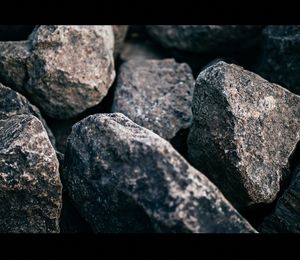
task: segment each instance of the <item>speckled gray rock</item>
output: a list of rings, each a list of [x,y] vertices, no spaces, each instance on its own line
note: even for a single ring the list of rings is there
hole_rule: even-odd
[[[122,51],[124,42],[128,29],[128,25],[113,25],[112,28],[113,28],[114,36],[114,56],[116,56]]]
[[[198,53],[229,53],[244,49],[254,44],[259,36],[262,27],[258,26],[232,25],[153,25],[151,26],[147,26],[148,33],[157,41],[167,48],[174,48],[180,50]]]
[[[165,139],[170,140],[181,130],[189,128],[192,120],[192,112],[191,110],[194,85],[194,79],[190,67],[186,64],[181,64],[177,63],[172,59],[167,59],[163,60],[131,60],[123,64],[120,69],[117,81],[113,106],[111,111],[122,113],[138,124],[151,130]]]
[[[287,88],[291,91],[299,95],[300,93],[300,25],[288,26],[277,26],[269,26],[264,29],[263,34],[263,54],[259,68],[258,72],[267,79],[271,81],[281,85]]]
[[[263,233],[300,233],[300,164],[293,174],[293,179],[288,189],[284,192],[283,196],[279,198],[275,209],[270,215],[266,217],[262,224],[260,225],[259,230]]]
[[[28,58],[30,55],[30,46],[28,41],[18,41],[16,42],[0,42],[0,79],[2,83],[13,88],[22,93],[24,93],[23,87],[26,83],[28,79],[26,63]]]
[[[23,115],[21,114],[33,115],[37,117],[42,123],[48,134],[50,140],[53,146],[55,147],[55,139],[51,131],[48,127],[40,112],[38,108],[31,104],[25,97],[11,89],[10,88],[6,87],[0,83],[0,120],[3,119],[7,119],[15,115]]]
[[[48,116],[60,119],[72,117],[97,104],[105,97],[115,77],[113,53],[114,43],[114,38],[112,26],[40,26],[33,33],[31,37],[31,54],[27,64],[28,75],[29,79],[26,85],[26,92],[32,97],[33,101],[41,107]]]
[[[228,199],[240,209],[254,203],[271,203],[279,192],[281,180],[289,175],[289,159],[300,138],[300,97],[275,84],[270,83],[259,76],[236,65],[219,62],[202,71],[197,77],[193,101],[193,122],[188,139],[188,156],[191,163],[210,178],[221,190]]]
[[[69,138],[65,159],[64,178],[66,182],[68,193],[83,217],[90,223],[94,231],[99,232],[220,232],[256,232],[227,201],[219,190],[204,176],[188,164],[167,141],[145,128],[139,126],[119,112],[112,114],[100,114],[89,116],[73,126],[72,132]]]
[[[0,211],[0,232],[5,233],[55,233],[59,232],[59,219],[61,207],[61,198],[62,186],[60,180],[58,168],[58,161],[54,150],[50,142],[46,132],[41,122],[35,117],[31,115],[17,115],[5,120],[0,120],[0,202],[1,206]]]

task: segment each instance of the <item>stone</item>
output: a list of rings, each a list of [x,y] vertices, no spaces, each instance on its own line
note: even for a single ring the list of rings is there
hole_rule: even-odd
[[[270,81],[274,82],[281,85],[296,94],[300,94],[300,25],[283,25],[277,26],[267,26],[263,31],[263,53],[259,67],[257,72]]]
[[[193,100],[193,121],[188,138],[188,158],[192,165],[205,174],[218,186],[231,203],[239,209],[259,203],[270,203],[274,201],[280,189],[280,183],[290,175],[289,166],[289,160],[300,138],[300,97],[277,85],[269,82],[259,76],[236,65],[219,62],[202,71],[197,78]]]
[[[195,53],[212,53],[225,54],[234,52],[249,48],[256,44],[258,41],[262,27],[258,26],[232,25],[152,25],[146,27],[147,31],[152,38],[161,44],[166,48],[172,48],[184,51],[187,51]]]
[[[114,56],[116,57],[122,51],[124,42],[128,29],[128,25],[113,25],[112,28],[113,28],[114,36]]]
[[[300,233],[300,172],[300,164],[296,169],[293,175],[293,179],[289,187],[279,199],[276,205],[275,209],[270,215],[266,217],[262,224],[259,226],[259,230],[263,233]]]
[[[0,233],[59,233],[59,219],[61,207],[61,199],[62,187],[59,174],[59,165],[55,151],[50,142],[47,133],[42,124],[35,116],[22,114],[24,115],[16,115],[4,120],[0,120],[0,202],[1,206],[0,211]]]
[[[190,68],[187,64],[183,64],[176,63],[174,59],[167,59],[163,60],[131,60],[121,65],[117,80],[114,101],[112,108],[112,112],[118,112],[122,113],[138,124],[151,130],[165,139],[169,141],[176,136],[178,132],[189,128],[192,120],[192,113],[191,109],[194,86],[194,79]]]
[[[251,233],[256,232],[250,225],[229,203],[215,185],[210,182],[207,178],[191,166],[187,162],[168,142],[149,130],[138,125],[120,113],[113,113],[109,114],[98,114],[87,117],[73,126],[72,131],[68,141],[63,174],[68,193],[73,203],[95,232],[113,233],[160,232],[192,232]]]
[[[11,87],[20,92],[25,93],[23,88],[28,80],[28,76],[26,62],[30,55],[30,46],[28,41],[19,41],[15,42],[9,41],[11,42],[0,42],[0,78],[1,82],[7,86]]]
[[[32,115],[36,117],[40,120],[44,127],[53,146],[55,147],[56,144],[54,136],[52,132],[47,125],[47,124],[43,118],[38,108],[30,103],[26,98],[19,93],[7,87],[6,87],[0,83],[0,120],[7,119],[15,115],[20,115],[24,114],[28,115]]]
[[[114,61],[113,55],[114,41],[113,31],[111,26],[54,26],[39,26],[33,33],[30,38],[31,54],[27,62],[28,80],[26,87],[27,94],[31,96],[34,102],[50,117],[61,119],[74,117],[89,108],[99,104],[106,95],[115,78]]]
[[[30,25],[0,25],[0,41],[15,41],[26,40],[27,38],[34,28],[34,26]]]

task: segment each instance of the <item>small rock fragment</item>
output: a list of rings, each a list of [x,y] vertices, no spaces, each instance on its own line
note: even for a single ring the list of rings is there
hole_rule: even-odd
[[[0,120],[0,202],[1,206],[0,211],[0,233],[59,233],[59,219],[61,207],[61,197],[62,187],[59,175],[59,164],[54,150],[50,142],[46,132],[41,122],[35,117],[31,115],[17,115],[4,120]]]
[[[259,76],[236,65],[219,62],[202,71],[197,78],[193,101],[193,120],[188,139],[188,156],[191,164],[204,173],[217,185],[232,204],[239,208],[243,208],[252,204],[272,202],[279,191],[281,181],[289,176],[289,159],[300,138],[300,97],[275,84],[270,83]]]
[[[203,175],[188,164],[169,143],[149,130],[139,126],[120,113],[92,115],[74,125],[68,141],[63,173],[69,195],[81,214],[90,224],[95,232],[187,232],[238,232],[256,232],[250,225],[228,202],[217,188]]]

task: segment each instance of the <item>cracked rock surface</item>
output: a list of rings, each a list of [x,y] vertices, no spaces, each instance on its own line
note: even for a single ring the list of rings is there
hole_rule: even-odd
[[[5,233],[59,233],[59,221],[61,206],[61,198],[62,186],[60,180],[58,167],[59,167],[55,151],[52,146],[45,130],[42,124],[35,116],[29,115],[17,115],[0,121],[0,202],[1,206],[0,211],[0,232]]]
[[[280,189],[280,183],[290,175],[289,168],[289,159],[300,138],[300,97],[275,84],[270,83],[259,76],[236,65],[219,62],[202,71],[197,77],[193,101],[193,122],[188,139],[188,154],[190,162],[198,169],[206,174],[221,190],[232,203],[239,208],[258,203],[269,203],[273,201]]]
[[[68,193],[81,214],[91,225],[95,232],[161,232],[239,232],[255,232],[248,222],[233,208],[218,189],[203,175],[187,163],[173,148],[169,143],[149,130],[139,126],[119,112],[111,114],[98,114],[87,117],[73,126],[72,132],[68,140],[67,150],[65,156],[64,180],[66,184]]]

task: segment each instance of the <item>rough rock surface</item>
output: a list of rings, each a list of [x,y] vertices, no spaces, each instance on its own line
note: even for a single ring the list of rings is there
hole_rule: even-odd
[[[150,232],[154,230],[160,232],[256,232],[227,201],[219,190],[203,175],[188,164],[173,148],[168,142],[149,130],[139,126],[119,112],[112,114],[99,114],[90,116],[73,126],[65,156],[64,178],[66,182],[68,193],[83,217],[90,223],[95,232]]]
[[[30,55],[30,46],[28,41],[21,41],[13,42],[0,42],[0,78],[1,82],[8,86],[12,87],[22,93],[24,93],[23,87],[24,87],[28,79],[26,63],[27,60]]]
[[[111,26],[40,26],[33,33],[31,37],[31,54],[27,64],[28,75],[29,79],[26,88],[26,92],[32,97],[33,101],[37,104],[51,117],[62,119],[72,117],[82,112],[88,108],[97,105],[105,96],[115,77],[113,54],[114,42],[113,30]]]
[[[0,202],[1,206],[0,211],[0,232],[8,233],[55,233],[59,232],[59,219],[61,207],[61,198],[62,186],[60,180],[58,168],[58,161],[54,150],[50,142],[46,132],[41,122],[35,117],[31,115],[17,115],[5,120],[0,120]]]
[[[34,26],[30,25],[0,25],[0,41],[18,41],[27,39],[27,38],[34,28]]]
[[[112,111],[122,113],[138,124],[151,130],[165,139],[170,140],[181,130],[189,128],[192,120],[192,112],[191,110],[194,85],[194,79],[190,67],[186,64],[181,64],[177,63],[172,59],[167,59],[163,60],[132,60],[121,65],[119,72]]]
[[[258,71],[267,79],[271,81],[281,85],[287,88],[291,91],[299,95],[300,93],[300,25],[295,25],[291,26],[285,25],[280,26],[276,25],[277,26],[270,26],[266,27],[263,31],[263,54],[260,65]]]
[[[300,164],[296,169],[293,175],[293,179],[288,189],[284,192],[283,196],[279,198],[274,212],[269,215],[262,223],[259,228],[262,233],[300,233],[300,172]]]
[[[124,42],[128,29],[128,25],[113,25],[112,28],[113,28],[114,36],[114,56],[117,56],[122,50]]]
[[[230,25],[155,25],[151,26],[147,26],[148,33],[157,41],[167,48],[171,48],[198,53],[212,52],[223,53],[228,53],[247,48],[255,43],[260,34],[261,28],[260,26]]]
[[[219,62],[203,70],[197,78],[193,100],[193,120],[188,139],[188,157],[191,164],[207,175],[221,190],[231,203],[240,208],[257,203],[271,203],[279,192],[281,180],[289,175],[289,159],[300,138],[300,97],[275,84],[270,83],[259,76],[236,65]]]
[[[5,119],[7,119],[15,115],[23,115],[21,114],[33,115],[39,119],[42,123],[48,134],[50,140],[53,146],[55,147],[55,139],[51,131],[48,127],[40,112],[38,108],[31,104],[30,103],[25,97],[11,89],[4,86],[0,83],[0,120]]]

